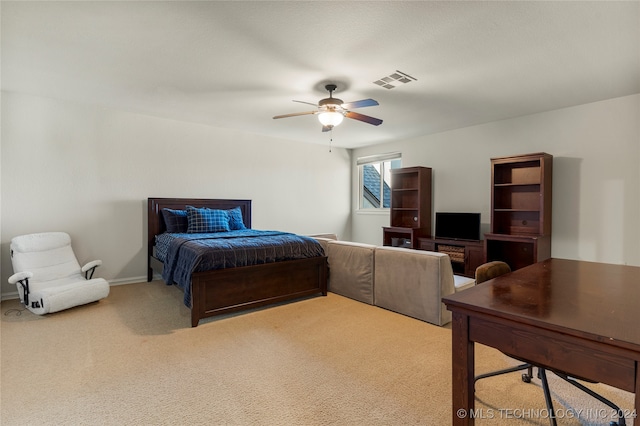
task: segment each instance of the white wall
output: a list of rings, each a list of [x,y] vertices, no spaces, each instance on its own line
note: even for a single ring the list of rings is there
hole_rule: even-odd
[[[465,211],[482,213],[483,232],[488,231],[490,219],[490,158],[537,152],[546,152],[553,155],[553,210],[552,257],[640,265],[640,94],[465,128],[428,136],[354,150],[352,164],[353,190],[356,194],[358,183],[355,162],[358,157],[388,152],[402,151],[404,166],[422,165],[433,168],[433,211]],[[389,226],[389,214],[365,214],[357,211],[357,199],[352,201],[353,215],[352,236],[355,241],[382,244],[382,226]]]
[[[97,274],[114,283],[146,280],[146,199],[151,197],[236,198],[253,200],[252,226],[257,229],[276,229],[304,234],[334,232],[345,238],[350,238],[350,156],[347,150],[306,143],[275,140],[240,132],[20,94],[2,92],[1,195],[1,290],[4,298],[14,295],[16,288],[6,282],[12,271],[9,255],[9,242],[15,235],[56,230],[68,232],[80,263],[99,258],[104,262]]]
[[[490,157],[545,151],[554,155],[553,220],[552,256],[558,257],[640,265],[640,95],[630,96],[355,150],[351,158],[347,150],[318,145],[269,139],[245,133],[25,95],[2,92],[1,114],[0,181],[1,185],[0,276],[3,299],[16,293],[6,280],[12,272],[8,251],[9,239],[19,234],[56,230],[69,231],[81,263],[99,257],[105,262],[98,273],[113,283],[143,280],[146,273],[146,197],[248,198],[253,200],[253,227],[260,229],[280,229],[299,233],[334,232],[344,239],[379,244],[383,241],[381,227],[389,225],[389,214],[376,215],[356,213],[357,175],[355,158],[378,153],[402,151],[404,166],[423,165],[434,168],[434,211],[481,211],[484,230],[488,230],[490,194]]]

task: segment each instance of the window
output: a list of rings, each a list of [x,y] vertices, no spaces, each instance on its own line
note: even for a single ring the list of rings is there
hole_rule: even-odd
[[[392,153],[359,158],[357,161],[359,172],[359,209],[373,209],[390,208],[391,197],[390,182],[391,169],[401,168],[401,153]]]

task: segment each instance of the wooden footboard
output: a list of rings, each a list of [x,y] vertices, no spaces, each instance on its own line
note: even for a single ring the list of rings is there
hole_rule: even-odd
[[[192,306],[191,311],[192,327],[196,327],[200,319],[231,312],[249,309],[318,294],[327,295],[327,257],[315,257],[313,258],[287,261],[251,266],[195,273],[192,276]]]

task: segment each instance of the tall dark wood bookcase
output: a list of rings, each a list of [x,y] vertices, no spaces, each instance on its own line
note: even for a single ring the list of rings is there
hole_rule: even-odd
[[[399,246],[413,248],[418,248],[418,238],[431,236],[432,208],[432,168],[418,166],[391,170],[391,192],[390,227],[383,227],[383,245],[392,246]]]
[[[485,234],[485,253],[486,261],[501,260],[509,264],[513,271],[551,257],[552,177],[552,169],[553,157],[545,152],[491,159],[491,224],[490,233]]]

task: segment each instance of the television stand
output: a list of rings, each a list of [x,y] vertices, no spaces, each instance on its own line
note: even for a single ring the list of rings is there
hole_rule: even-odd
[[[410,248],[418,248],[418,242],[419,238],[429,234],[425,233],[423,229],[402,227],[383,227],[383,246],[392,246]]]
[[[485,262],[484,255],[484,241],[455,240],[427,237],[425,238],[418,238],[418,242],[417,249],[448,254],[451,260],[452,268],[455,275],[463,275],[470,278],[474,278],[476,268]]]

